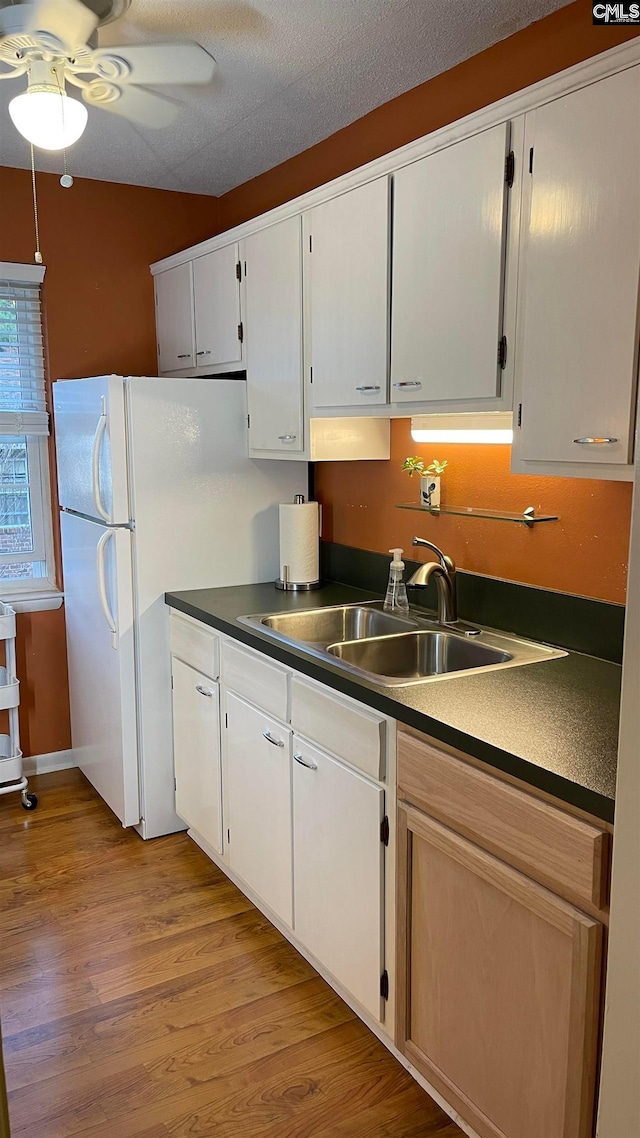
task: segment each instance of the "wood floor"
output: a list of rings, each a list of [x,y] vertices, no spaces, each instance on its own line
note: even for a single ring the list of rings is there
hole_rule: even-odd
[[[81,775],[71,770],[31,780],[42,805],[31,815],[22,810],[17,796],[0,797],[0,1004],[13,1138],[160,1138],[190,1136],[285,1138],[465,1138],[319,976],[183,833],[144,844],[135,833],[124,831]]]

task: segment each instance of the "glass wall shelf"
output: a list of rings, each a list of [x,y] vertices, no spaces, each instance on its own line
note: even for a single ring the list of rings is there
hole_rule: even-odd
[[[445,515],[471,517],[495,520],[521,524],[530,528],[539,523],[559,520],[558,515],[550,515],[536,514],[534,507],[528,507],[521,513],[516,513],[472,507],[455,506],[433,507],[425,506],[419,503],[404,503],[396,505],[396,508],[404,509],[427,513],[433,516]]]

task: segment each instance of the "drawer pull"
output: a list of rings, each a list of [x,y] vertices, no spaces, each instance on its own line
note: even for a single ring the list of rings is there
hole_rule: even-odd
[[[203,696],[210,698],[214,696],[214,691],[210,689],[206,689],[200,685],[196,685],[196,691]]]
[[[268,730],[264,730],[262,734],[265,739],[270,743],[275,746],[280,747],[284,747],[284,741],[273,738]]]
[[[356,390],[361,393],[379,392],[381,389],[379,385],[362,385],[356,387]]]
[[[580,445],[598,445],[613,444],[619,441],[616,437],[583,437],[574,439],[573,442]]]
[[[317,770],[317,764],[314,762],[309,760],[305,760],[300,753],[294,753],[293,757],[296,762],[306,768],[312,770]]]
[[[196,352],[197,356],[206,356],[211,354],[211,350],[200,350]]]
[[[177,357],[179,359],[187,359],[191,358],[191,353],[185,353],[183,354],[178,354]]]
[[[397,381],[399,382],[394,382],[393,387],[401,389],[407,389],[420,388],[422,385],[421,381]]]
[[[297,437],[295,434],[285,434],[287,435],[278,436],[279,441],[287,442],[291,441],[295,441]]]

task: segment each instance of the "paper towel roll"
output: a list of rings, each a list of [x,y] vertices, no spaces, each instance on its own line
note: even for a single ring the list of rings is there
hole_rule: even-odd
[[[289,583],[304,584],[316,582],[319,578],[319,504],[314,502],[291,504],[280,504],[279,509],[280,539],[280,578],[284,581],[287,574]]]

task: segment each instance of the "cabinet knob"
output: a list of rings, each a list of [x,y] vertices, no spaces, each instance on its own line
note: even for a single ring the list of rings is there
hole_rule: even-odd
[[[295,434],[285,434],[287,435],[278,436],[279,441],[287,442],[290,441],[295,441],[297,437]]]
[[[356,387],[356,390],[361,393],[379,392],[381,389],[379,385],[362,385]]]
[[[574,439],[573,442],[580,445],[599,445],[612,444],[620,441],[615,437],[583,437]]]
[[[209,698],[213,697],[214,693],[212,689],[206,689],[200,685],[196,685],[196,691],[203,696]]]
[[[273,738],[268,730],[264,730],[262,734],[265,739],[270,743],[275,746],[282,748],[285,746],[284,741]]]
[[[300,753],[295,753],[293,757],[296,762],[306,768],[312,770],[317,770],[317,764],[310,760],[305,760]]]

